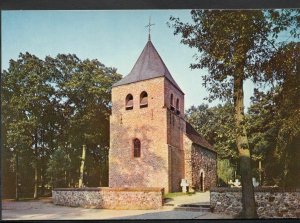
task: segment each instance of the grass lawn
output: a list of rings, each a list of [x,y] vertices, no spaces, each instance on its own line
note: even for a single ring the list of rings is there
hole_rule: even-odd
[[[174,197],[187,195],[190,196],[196,193],[194,192],[189,192],[185,193],[181,192],[173,192],[175,193],[170,193],[164,194],[164,196],[162,197],[167,198],[174,198]]]

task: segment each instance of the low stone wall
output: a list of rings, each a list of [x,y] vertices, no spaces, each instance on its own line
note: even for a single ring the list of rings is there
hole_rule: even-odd
[[[162,207],[163,201],[163,188],[116,188],[102,187],[100,188],[57,188],[52,191],[52,195],[53,203],[57,205],[62,205],[66,206],[92,208],[115,209],[158,209]]]
[[[262,187],[258,187],[254,189],[255,194],[255,198],[257,209],[257,213],[260,218],[300,218],[300,190],[294,190],[286,191],[280,188]],[[241,188],[212,188],[210,192],[210,202],[211,208],[213,212],[220,213],[225,213],[231,215],[236,215],[242,210],[241,195]]]

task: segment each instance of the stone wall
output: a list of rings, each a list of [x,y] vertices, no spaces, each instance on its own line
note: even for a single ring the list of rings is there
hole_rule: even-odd
[[[52,195],[53,203],[57,205],[69,206],[74,207],[94,208],[109,209],[158,209],[162,207],[163,202],[162,198],[163,192],[163,188],[107,188],[103,187],[101,188],[57,188],[52,191]]]
[[[195,190],[198,191],[201,189],[200,180],[200,176],[202,172],[204,179],[203,187],[204,191],[208,190],[212,187],[216,187],[217,177],[217,172],[216,174],[217,168],[217,162],[216,158],[217,154],[194,143],[184,134],[184,138],[185,170],[185,178],[190,185],[189,190],[191,191]]]
[[[196,190],[201,190],[200,180],[200,176],[202,172],[203,178],[203,191],[207,191],[211,188],[216,186],[217,176],[217,168],[216,164],[217,160],[216,153],[215,153],[196,144],[192,144],[192,160],[191,158],[192,165],[192,181],[193,185]]]
[[[300,218],[300,190],[294,190],[286,191],[280,188],[260,187],[255,188],[255,199],[257,207],[257,213],[260,218]],[[241,188],[213,188],[210,192],[210,204],[213,212],[220,213],[224,213],[232,215],[236,215],[242,210],[241,195]]]

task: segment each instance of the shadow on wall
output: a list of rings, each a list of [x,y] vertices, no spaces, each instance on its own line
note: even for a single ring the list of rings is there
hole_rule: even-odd
[[[139,127],[127,127],[123,124],[119,123],[115,123],[110,125],[112,129],[122,129],[122,134],[118,134],[117,142],[112,142],[111,147],[119,145],[119,148],[110,148],[109,172],[109,186],[112,187],[163,187],[163,181],[167,182],[167,179],[160,179],[163,177],[163,173],[167,173],[166,159],[159,155],[163,150],[167,150],[167,148],[153,148],[153,140],[148,135],[158,130],[153,125],[139,125]],[[141,157],[133,157],[133,139],[136,137],[141,140]],[[121,145],[120,142],[127,142]]]

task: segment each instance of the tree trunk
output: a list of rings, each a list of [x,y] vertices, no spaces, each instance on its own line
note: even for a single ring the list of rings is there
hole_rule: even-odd
[[[100,175],[99,180],[99,186],[101,187],[103,184],[103,175],[102,177],[103,173],[102,174],[103,170],[103,168],[102,170],[103,166],[101,160],[100,158],[100,160],[99,163],[100,161],[99,167],[100,165],[99,173],[99,177]]]
[[[43,165],[40,171],[41,171],[41,196],[44,196],[45,194],[45,171],[44,162],[43,164],[44,160],[43,158],[42,165]]]
[[[86,145],[83,145],[82,154],[81,162],[80,171],[79,186],[79,188],[83,187],[83,183],[85,182],[83,182],[84,166],[85,162],[86,150]]]
[[[34,179],[34,199],[37,199],[38,197],[38,153],[37,149],[38,151],[37,146],[37,135],[36,133],[35,142],[35,159],[34,172],[35,170]]]
[[[240,162],[240,169],[242,189],[242,212],[240,213],[240,217],[245,218],[257,218],[256,205],[255,206],[254,190],[252,182],[252,177],[251,162],[250,151],[244,123],[244,106],[243,83],[243,69],[239,68],[240,69],[236,74],[234,78],[234,105],[235,109],[236,133],[236,141],[239,154]]]
[[[16,191],[15,198],[17,202],[19,199],[19,169],[18,158],[19,160],[18,155],[18,150],[16,147],[16,177],[15,175],[16,179],[15,178],[16,182],[16,189],[15,187]]]
[[[44,196],[45,194],[45,168],[46,170],[45,161],[45,153],[44,136],[44,132],[42,135],[42,151],[41,164],[40,173],[41,189],[41,196]]]

